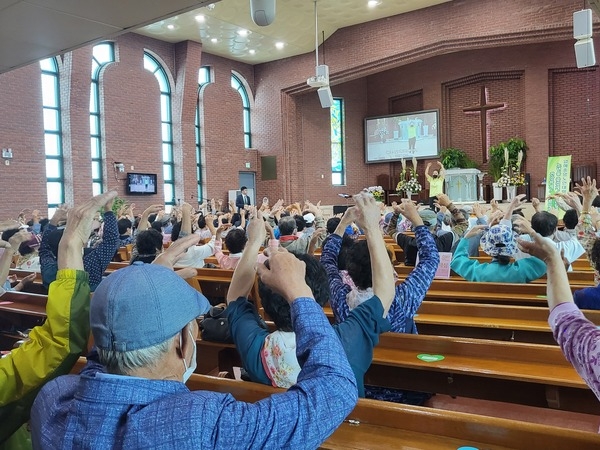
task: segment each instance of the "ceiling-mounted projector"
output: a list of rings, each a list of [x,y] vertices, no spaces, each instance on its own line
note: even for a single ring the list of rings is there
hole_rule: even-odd
[[[307,84],[312,87],[319,88],[329,86],[329,70],[328,66],[323,64],[316,66],[316,75],[307,79]]]

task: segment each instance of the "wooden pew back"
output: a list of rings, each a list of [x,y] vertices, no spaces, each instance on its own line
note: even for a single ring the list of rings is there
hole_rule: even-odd
[[[495,450],[524,448],[525,442],[529,450],[562,450],[566,448],[575,448],[583,450],[598,448],[600,444],[600,438],[597,434],[523,422],[451,411],[382,402],[360,398],[357,405],[345,422],[321,445],[322,449],[364,448],[377,449],[400,448],[426,448],[432,450],[437,450],[470,446]],[[283,390],[260,384],[194,374],[187,381],[187,386],[192,390],[205,390],[232,394],[239,401],[255,402]],[[77,373],[86,362],[81,358],[71,373]]]

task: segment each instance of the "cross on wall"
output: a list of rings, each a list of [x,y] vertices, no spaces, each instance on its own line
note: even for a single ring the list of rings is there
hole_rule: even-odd
[[[481,120],[482,157],[485,164],[489,159],[490,133],[490,128],[491,124],[490,120],[490,113],[503,110],[507,108],[507,104],[505,102],[497,103],[489,103],[489,92],[487,87],[481,86],[479,105],[463,108],[463,112],[466,114],[480,114]]]

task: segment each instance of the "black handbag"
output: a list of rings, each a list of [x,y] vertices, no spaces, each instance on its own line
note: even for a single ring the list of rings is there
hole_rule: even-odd
[[[201,335],[202,340],[227,343],[233,343],[230,332],[226,308],[220,307],[212,307],[203,317],[200,323]]]

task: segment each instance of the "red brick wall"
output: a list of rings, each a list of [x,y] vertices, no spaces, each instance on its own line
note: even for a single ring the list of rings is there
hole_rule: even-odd
[[[0,160],[0,190],[3,196],[0,200],[2,219],[11,217],[16,218],[20,210],[26,206],[30,208],[41,208],[44,212],[47,204],[42,106],[40,65],[37,64],[15,70],[3,76],[0,80],[0,118],[0,148],[12,148],[13,156],[9,166],[4,165],[4,159]]]
[[[206,185],[205,194],[207,198],[218,198],[227,199],[228,190],[239,188],[239,171],[245,171],[254,172],[258,170],[258,154],[256,150],[248,150],[244,147],[242,100],[240,94],[231,87],[231,74],[233,70],[244,77],[252,90],[253,84],[253,72],[251,66],[231,61],[213,55],[203,54],[202,65],[210,65],[213,75],[213,83],[207,85],[203,92],[204,119],[203,123],[204,141],[203,149],[206,162]],[[246,163],[250,163],[250,169],[246,168]],[[252,120],[257,115],[253,113]],[[248,94],[253,97],[252,91]],[[257,182],[259,177],[257,173]]]
[[[600,110],[599,99],[600,77],[597,66],[588,70],[580,69],[551,70],[549,74],[551,97],[550,121],[551,137],[550,155],[572,155],[572,166],[595,164],[598,169],[600,165]]]
[[[390,98],[421,90],[423,109],[440,109],[441,124],[451,124],[442,133],[442,146],[462,146],[473,158],[481,158],[478,119],[464,117],[460,107],[477,102],[479,81],[449,90],[443,88],[464,78],[485,73],[521,72],[517,79],[488,79],[491,100],[509,102],[507,110],[493,114],[492,143],[518,135],[529,143],[527,168],[535,185],[542,179],[548,154],[568,149],[577,161],[598,161],[598,72],[562,71],[576,66],[572,44],[572,12],[581,8],[579,0],[504,0],[500,16],[496,0],[464,0],[339,30],[325,42],[333,95],[345,98],[347,187],[330,186],[329,113],[320,107],[316,93],[304,83],[314,72],[313,53],[253,67],[202,52],[200,43],[171,44],[132,34],[116,38],[117,62],[106,67],[100,79],[104,97],[105,184],[125,195],[124,180],[115,180],[112,161],[122,161],[128,170],[157,172],[162,183],[159,89],[154,76],[142,68],[143,49],[149,49],[161,58],[172,77],[176,179],[176,197],[194,202],[196,193],[194,124],[197,72],[200,65],[210,65],[214,81],[202,91],[205,171],[205,197],[225,197],[229,189],[237,188],[239,171],[256,171],[257,198],[322,199],[325,204],[339,204],[339,192],[355,192],[374,183],[381,173],[395,178],[399,164],[364,164],[363,118],[388,113]],[[8,167],[0,165],[0,190],[27,195],[4,195],[0,204],[4,216],[14,216],[23,206],[43,208],[46,203],[39,65],[35,64],[0,76],[0,148],[12,147],[15,157]],[[65,55],[61,71],[67,198],[79,202],[90,195],[89,104],[91,47],[86,47]],[[253,150],[243,148],[241,98],[230,86],[231,69],[247,79],[252,93]],[[260,181],[260,155],[277,156],[278,180]],[[163,200],[162,189],[157,197],[132,197],[139,209]]]

